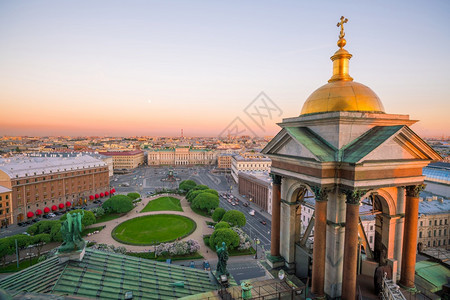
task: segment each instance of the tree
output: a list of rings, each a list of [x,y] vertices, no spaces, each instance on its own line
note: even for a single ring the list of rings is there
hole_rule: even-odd
[[[42,220],[30,226],[27,230],[27,231],[31,236],[44,233],[50,233],[53,226],[55,226],[55,224],[60,223],[60,220]]]
[[[232,226],[236,226],[241,227],[245,226],[246,222],[246,220],[245,215],[241,212],[237,210],[228,210],[224,215],[222,219],[222,221],[226,221],[227,222]]]
[[[15,247],[15,240],[17,240],[17,243],[19,260],[20,262],[20,251],[28,247],[32,242],[31,237],[27,235],[21,234],[17,234],[19,235],[14,235],[10,237],[13,241]]]
[[[219,197],[213,194],[205,192],[203,192],[196,196],[192,202],[192,206],[193,208],[197,208],[202,210],[207,211],[214,209],[216,209],[219,205]]]
[[[50,234],[51,241],[60,242],[62,242],[61,226],[61,222],[58,222],[54,224],[51,229]]]
[[[133,200],[135,200],[141,197],[141,196],[140,194],[136,192],[131,192],[133,193],[128,193],[127,196]]]
[[[193,188],[191,189],[194,190],[205,190],[210,188],[206,185],[197,185]]]
[[[6,256],[14,254],[15,249],[14,240],[13,240],[9,237],[5,237],[7,238],[0,239],[0,256],[2,259],[3,263],[3,267],[5,267],[6,261]]]
[[[219,207],[215,209],[213,215],[212,213],[212,218],[215,222],[219,222],[221,221],[223,217],[226,212],[227,211],[223,208]]]
[[[41,251],[43,246],[51,241],[51,239],[50,234],[45,234],[39,234],[32,237],[31,236],[32,244],[34,244],[35,245],[38,252],[37,254],[39,258],[40,257]]]
[[[229,228],[222,228],[214,231],[210,238],[209,242],[210,246],[214,249],[216,249],[216,246],[221,246],[224,241],[229,250],[231,250],[239,246],[240,238],[239,240],[239,235],[231,229]]]
[[[190,190],[186,195],[186,198],[188,202],[192,202],[193,199],[197,197],[196,196],[205,191],[201,190],[192,190],[194,189]]]
[[[84,211],[84,215],[82,219],[82,223],[83,229],[86,227],[91,225],[95,223],[96,222],[96,218],[93,212],[92,211],[83,210],[77,209],[79,210],[74,210],[63,215],[60,219],[60,221],[65,221],[67,218],[67,214],[71,213],[81,213]]]
[[[179,183],[179,189],[183,190],[187,192],[188,192],[197,185],[195,181],[191,180],[185,180]]]
[[[117,195],[113,196],[109,199],[105,201],[102,205],[106,212],[113,213],[124,213],[128,212],[133,209],[134,206],[131,199],[127,196],[123,195]]]
[[[223,228],[230,228],[230,227],[229,223],[222,221],[218,223],[215,226],[215,230]]]

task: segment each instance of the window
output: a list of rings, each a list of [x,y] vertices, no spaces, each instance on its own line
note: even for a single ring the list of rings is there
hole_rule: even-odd
[[[443,219],[439,220],[439,225],[442,225],[442,220]]]
[[[370,226],[370,231],[373,231],[373,225]]]
[[[441,229],[439,229],[439,236],[441,236]]]
[[[369,239],[369,243],[370,245],[373,241],[373,236],[370,236]]]
[[[428,237],[431,237],[431,231],[428,232]]]
[[[435,220],[434,223],[435,226],[437,226],[437,220]]]
[[[419,232],[419,238],[422,238],[422,232]]]
[[[420,221],[420,226],[423,226],[423,221]]]
[[[430,241],[428,241],[428,247],[430,247],[431,243],[430,245]]]
[[[435,238],[436,234],[436,230],[434,230],[434,235],[433,235]]]
[[[429,224],[430,227],[432,225],[432,221],[430,219]]]

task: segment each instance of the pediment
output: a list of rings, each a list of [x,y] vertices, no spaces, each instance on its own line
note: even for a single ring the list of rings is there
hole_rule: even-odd
[[[318,161],[334,161],[336,149],[328,144],[319,136],[309,129],[305,127],[288,127],[281,130],[267,146],[263,149],[262,153],[269,155],[287,156],[293,158],[302,158],[311,160],[312,159]]]
[[[286,141],[278,148],[275,154],[290,156],[292,156],[302,158],[307,158],[311,159],[318,160],[317,157],[312,154],[307,148],[300,144],[292,138],[291,137],[287,137]]]
[[[441,159],[440,155],[435,151],[424,141],[418,136],[407,126],[377,126],[369,130],[362,136],[356,139],[341,149],[340,157],[342,161],[350,163],[358,163],[371,161],[402,160],[437,160]]]

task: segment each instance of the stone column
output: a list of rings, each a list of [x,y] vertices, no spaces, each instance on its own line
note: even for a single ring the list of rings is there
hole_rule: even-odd
[[[343,270],[342,299],[347,300],[356,300],[356,285],[357,269],[358,233],[359,211],[359,206],[361,198],[367,191],[357,190],[352,191],[345,191],[347,200],[346,203],[346,213],[345,234],[344,247]]]
[[[424,189],[425,185],[406,186],[406,202],[404,226],[403,243],[402,255],[401,272],[400,284],[405,287],[410,288],[414,288],[415,267],[416,261],[417,234],[418,228],[419,193]]]
[[[403,241],[404,219],[405,209],[405,187],[397,187],[397,202],[396,211],[397,217],[395,231],[394,259],[397,261],[397,272],[393,278],[394,282],[397,282],[400,274],[401,266],[402,245]]]
[[[281,176],[272,174],[273,183],[272,202],[272,211],[271,234],[271,256],[280,256],[280,215],[281,193]]]
[[[314,235],[313,261],[312,270],[312,292],[316,298],[325,298],[324,286],[325,276],[325,265],[326,243],[327,212],[327,204],[328,190],[319,187],[313,186],[312,189],[315,195],[315,212]]]

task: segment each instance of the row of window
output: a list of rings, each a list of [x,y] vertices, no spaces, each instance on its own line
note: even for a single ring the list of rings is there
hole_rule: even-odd
[[[50,180],[64,177],[69,177],[77,175],[88,174],[90,174],[94,172],[94,170],[87,170],[83,171],[75,172],[70,173],[57,175],[53,176],[50,176]],[[27,179],[25,180],[19,180],[11,182],[15,185],[18,185],[22,183],[22,184],[26,183],[30,183],[30,180],[33,182],[33,180],[31,179]],[[42,179],[36,178],[34,178],[34,182],[38,182],[38,180],[39,179],[39,181],[46,181],[46,177],[45,177],[40,178]],[[105,169],[101,169],[101,171],[107,170]],[[36,175],[36,173],[33,174]]]
[[[9,195],[5,195],[5,199],[8,200],[9,199]],[[1,198],[4,197],[0,195],[0,201],[4,200]]]
[[[439,225],[446,225],[448,224],[448,220],[446,219],[440,219],[439,221]],[[432,220],[429,220],[429,224],[427,225],[432,226],[433,223]],[[434,220],[434,225],[437,226],[438,224],[438,220]],[[424,221],[420,221],[420,226],[425,226],[423,225]]]
[[[446,240],[444,239],[443,238],[442,243],[441,245],[441,240],[436,240],[438,241],[434,240],[433,243],[433,247],[444,245],[443,246],[447,245],[446,244]],[[429,246],[427,247],[431,247],[431,241],[428,241],[427,245]],[[448,241],[449,245],[450,243],[450,238]]]
[[[434,237],[439,236],[441,236],[442,232],[442,230],[440,229],[438,230],[434,230],[433,235]],[[443,236],[446,236],[447,234],[447,229],[444,229],[443,232]],[[430,231],[428,231],[428,237],[431,237],[432,236],[432,232]],[[422,238],[422,232],[423,231],[419,232],[419,238]]]
[[[8,208],[7,207],[5,213],[8,214],[10,213],[10,209]],[[0,209],[0,216],[4,214],[4,210],[2,209]]]

